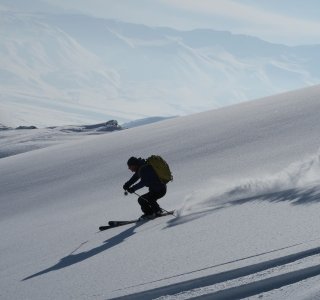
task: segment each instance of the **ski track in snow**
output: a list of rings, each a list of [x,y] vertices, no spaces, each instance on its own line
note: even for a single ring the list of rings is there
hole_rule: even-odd
[[[267,261],[215,274],[162,287],[111,299],[157,299],[161,300],[204,299],[239,299],[249,297],[280,288],[284,286],[296,283],[300,281],[320,275],[320,247],[316,247],[311,249],[299,252]]]

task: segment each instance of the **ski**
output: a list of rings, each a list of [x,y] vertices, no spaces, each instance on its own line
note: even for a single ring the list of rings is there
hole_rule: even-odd
[[[150,221],[160,217],[171,215],[174,215],[174,210],[172,211],[164,212],[159,216],[158,216],[153,219],[146,219],[142,220],[138,219],[132,220],[126,220],[122,221],[122,220],[109,221],[108,223],[109,225],[99,227],[99,230],[102,231],[113,228],[130,224],[141,222]]]
[[[99,230],[102,231],[113,228],[125,225],[139,222],[138,218],[137,220],[127,221],[112,221],[108,223],[110,223],[113,225],[109,225],[101,226],[99,228]]]
[[[113,226],[114,227],[128,224],[135,223],[139,221],[139,219],[135,219],[137,220],[133,220],[125,221],[127,220],[122,221],[120,220],[114,221],[110,221],[108,222],[109,226]],[[148,220],[152,220],[156,218],[174,214],[174,211],[165,211],[163,212],[162,212],[160,216],[158,216],[152,219],[146,219]],[[143,219],[142,221],[144,221]]]
[[[109,226],[114,227],[125,225],[135,223],[139,221],[139,219],[134,219],[136,220],[126,221],[110,221],[108,222]]]

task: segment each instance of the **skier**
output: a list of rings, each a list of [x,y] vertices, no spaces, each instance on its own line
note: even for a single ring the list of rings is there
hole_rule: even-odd
[[[152,219],[156,217],[161,215],[162,210],[157,202],[157,200],[163,197],[166,193],[167,189],[166,184],[161,181],[151,165],[148,164],[145,159],[133,157],[130,157],[127,163],[128,167],[134,174],[123,186],[124,190],[130,192],[128,193],[133,193],[137,190],[146,186],[149,188],[149,192],[143,195],[138,198],[138,203],[140,204],[142,212],[144,213],[139,219]],[[135,183],[140,179],[140,180],[136,185]]]

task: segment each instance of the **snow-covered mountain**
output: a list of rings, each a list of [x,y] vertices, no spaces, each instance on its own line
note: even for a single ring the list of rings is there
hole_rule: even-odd
[[[318,64],[320,57],[320,45],[297,47],[290,47],[268,43],[253,37],[232,34],[228,32],[201,29],[190,31],[180,31],[169,28],[157,28],[111,20],[99,19],[82,15],[60,12],[53,8],[45,6],[41,8],[40,1],[27,3],[32,7],[40,6],[39,13],[16,0],[2,3],[7,9],[0,10],[1,17],[0,36],[1,123],[12,126],[23,123],[41,126],[48,125],[94,123],[108,119],[116,119],[121,122],[158,115],[166,116],[183,115],[239,102],[319,83],[320,75]]]
[[[4,126],[0,124],[0,158],[2,158],[23,153],[37,149],[45,148],[51,146],[76,140],[83,139],[89,135],[97,135],[125,129],[124,127],[120,126],[116,120],[111,120],[103,123],[87,125],[79,125],[57,126],[37,129],[35,126],[20,126],[15,129]]]
[[[158,122],[168,119],[163,117],[149,117],[151,118],[140,119],[119,125],[116,120],[111,120],[98,124],[80,125],[53,126],[42,128],[37,128],[33,125],[29,126],[19,126],[15,128],[11,128],[0,124],[0,158],[6,157],[23,153],[37,149],[45,148],[51,146],[76,140],[83,139],[89,135],[97,135],[130,128],[141,126]]]
[[[0,159],[0,254],[0,299],[107,299],[129,295],[126,299],[184,299],[196,298],[207,299],[314,299],[320,296],[319,236],[320,186],[319,133],[320,85],[310,88],[189,116],[167,120],[106,135],[86,137],[85,139]],[[160,154],[169,162],[175,179],[168,186],[168,194],[159,202],[164,209],[177,209],[177,217],[164,217],[145,223],[139,223],[97,233],[98,226],[112,219],[134,219],[140,212],[135,195],[123,196],[122,185],[131,175],[126,166],[127,158],[133,155],[145,157],[151,154]]]

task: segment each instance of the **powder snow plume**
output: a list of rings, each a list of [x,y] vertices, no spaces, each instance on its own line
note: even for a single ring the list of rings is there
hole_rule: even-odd
[[[289,201],[293,204],[303,204],[320,201],[320,150],[317,154],[302,161],[293,163],[279,173],[255,180],[255,178],[243,180],[239,183],[228,184],[221,182],[210,183],[210,187],[195,191],[190,195],[186,196],[184,204],[178,211],[178,218],[177,222],[181,222],[200,217],[213,211],[235,205],[243,204],[252,201],[267,201],[272,202]]]

